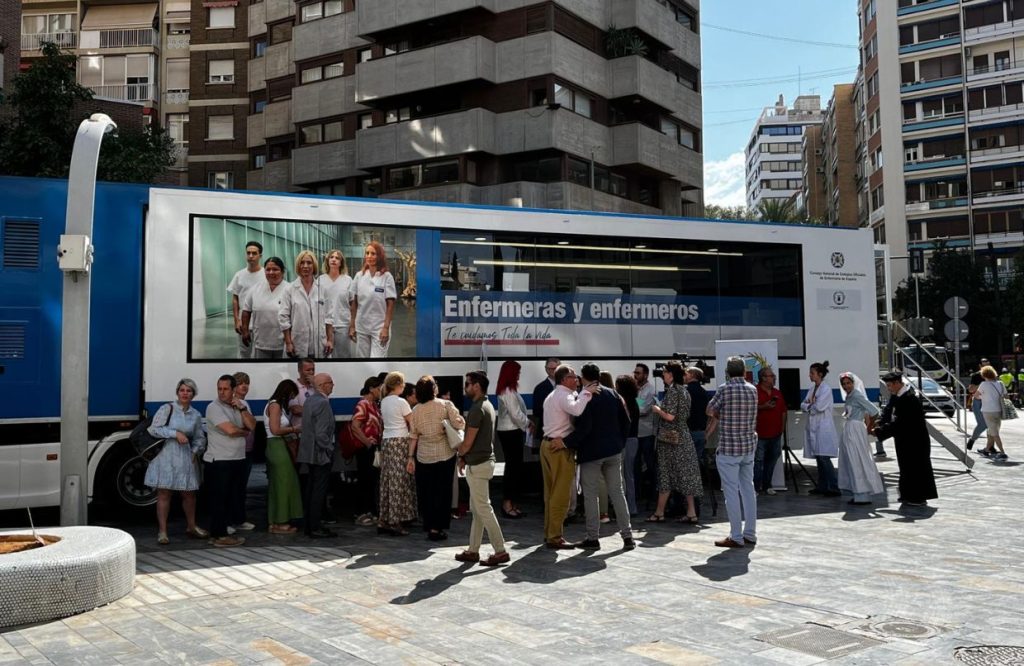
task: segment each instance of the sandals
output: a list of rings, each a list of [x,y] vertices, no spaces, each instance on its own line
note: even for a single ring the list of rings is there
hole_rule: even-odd
[[[644,522],[649,523],[662,523],[666,520],[664,515],[652,514],[651,516],[644,520]]]
[[[694,515],[687,515],[677,519],[677,522],[687,524],[698,524],[699,520],[698,516]]]
[[[162,532],[157,534],[157,543],[160,545],[169,545],[169,539],[166,533]]]
[[[211,537],[208,531],[198,526],[186,530],[186,535],[191,538],[200,539],[205,539]]]
[[[501,510],[503,516],[510,519],[520,519],[526,515],[516,508],[507,511],[503,506]]]
[[[272,525],[268,527],[268,532],[272,534],[282,534],[287,535],[294,534],[299,530],[295,527],[290,525]]]

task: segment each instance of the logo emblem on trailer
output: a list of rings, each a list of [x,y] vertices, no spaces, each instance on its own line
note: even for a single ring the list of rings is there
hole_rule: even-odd
[[[843,306],[846,300],[846,296],[845,292],[841,291],[837,291],[833,293],[833,301],[834,305],[839,306]]]
[[[833,267],[838,269],[843,267],[845,263],[845,259],[843,253],[839,252],[833,252],[831,256],[831,263]]]

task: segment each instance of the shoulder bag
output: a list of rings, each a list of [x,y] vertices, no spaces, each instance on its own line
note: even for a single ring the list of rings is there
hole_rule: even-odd
[[[149,417],[139,422],[133,429],[128,438],[133,445],[138,455],[143,457],[148,460],[152,460],[160,451],[166,439],[155,437],[149,433],[148,429],[153,425],[153,418]],[[173,404],[168,403],[170,409],[167,420],[163,425],[166,427],[169,423],[173,415]]]
[[[457,450],[464,442],[464,430],[460,430],[454,427],[448,418],[443,418],[442,423],[449,447],[453,450]]]

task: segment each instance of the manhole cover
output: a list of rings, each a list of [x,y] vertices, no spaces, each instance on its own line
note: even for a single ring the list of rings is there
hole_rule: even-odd
[[[954,651],[954,656],[957,661],[965,664],[991,666],[1018,666],[1024,663],[1024,647],[1018,646],[987,646],[957,647]]]
[[[818,625],[804,624],[796,627],[768,632],[752,637],[755,639],[775,646],[798,651],[807,654],[828,659],[840,657],[877,645],[883,645],[882,641]]]
[[[888,637],[907,639],[926,639],[934,637],[946,631],[944,627],[926,623],[898,618],[889,618],[887,619],[860,625],[862,630]]]

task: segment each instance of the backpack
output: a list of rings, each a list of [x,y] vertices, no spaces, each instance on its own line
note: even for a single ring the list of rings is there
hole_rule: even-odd
[[[164,439],[155,437],[149,433],[148,429],[153,425],[153,417],[149,417],[139,422],[133,429],[128,438],[134,447],[138,455],[144,457],[148,460],[152,460],[159,452],[162,447],[154,446],[163,443]],[[171,406],[166,423],[162,425],[168,425],[173,415],[173,406]]]

